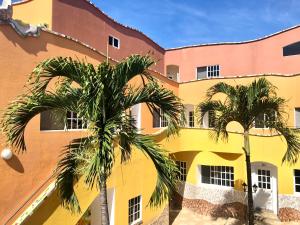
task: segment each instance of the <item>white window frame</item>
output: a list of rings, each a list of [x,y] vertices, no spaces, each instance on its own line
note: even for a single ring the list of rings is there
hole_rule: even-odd
[[[164,114],[160,108],[159,111],[159,126],[155,127],[152,128],[164,128],[168,126],[168,121],[167,121],[165,116],[164,115]],[[167,126],[162,126],[165,125]],[[153,118],[154,120],[154,117]]]
[[[196,67],[196,73],[195,71],[196,75],[196,80],[200,80],[202,79],[198,79],[198,68],[205,67],[206,67],[206,79],[218,78],[222,77],[220,72],[221,70],[221,66],[218,64],[213,65],[199,66]],[[208,76],[209,72],[208,74],[209,68],[214,68],[212,67],[217,66],[218,68],[216,71],[218,72],[218,76],[214,76],[212,77]]]
[[[187,178],[187,163],[186,161],[176,160],[176,163],[178,167],[179,172],[180,172],[179,176],[179,180],[183,182],[186,182]]]
[[[142,195],[138,195],[138,196],[132,198],[128,200],[128,224],[131,225],[140,224],[138,223],[142,222]],[[139,203],[140,207],[139,218],[131,222],[130,221],[130,204],[129,206],[130,200],[140,197],[140,201]],[[135,213],[135,211],[134,211],[132,215],[136,214]],[[134,210],[134,206],[135,206],[134,204],[133,208]]]
[[[297,192],[296,189],[296,185],[299,186],[300,186],[300,183],[299,185],[295,183],[297,182],[296,181],[295,170],[299,170],[300,172],[300,169],[293,169],[294,184],[294,193],[295,195],[300,196],[300,192]],[[300,176],[296,176],[299,177],[300,177]]]
[[[67,117],[67,113],[65,119],[66,123],[64,125],[64,129],[56,130],[52,129],[54,130],[40,130],[40,132],[61,132],[76,131],[85,131],[87,130],[87,126],[86,128],[70,129],[67,128],[68,124],[67,124],[68,122],[67,121],[72,118],[69,118]],[[82,119],[81,117],[82,121],[84,121],[83,117]],[[77,123],[78,125],[78,121],[77,119]],[[85,125],[88,126],[88,125],[89,124]],[[70,112],[73,113],[75,112]],[[40,122],[41,124],[41,121]]]
[[[195,115],[194,111],[188,111],[188,127],[190,128],[194,128],[195,126]],[[193,125],[194,126],[191,126],[191,122]],[[192,113],[192,116],[189,114]]]
[[[199,183],[201,187],[202,186],[205,186],[215,188],[230,189],[230,190],[234,189],[235,184],[234,175],[235,175],[234,166],[223,166],[226,167],[232,167],[233,169],[233,186],[229,186],[216,184],[207,183],[203,183],[202,180],[203,175],[202,174],[202,166],[218,167],[214,165],[198,165],[199,177],[198,185]],[[231,176],[229,180],[231,183]],[[221,180],[222,182],[222,177]],[[221,173],[222,175],[222,172]],[[211,180],[211,177],[210,178]]]
[[[264,124],[264,126],[265,127],[258,128],[260,127],[256,127],[255,120],[254,118],[254,128],[257,129],[265,129],[265,130],[270,128],[268,127]],[[265,124],[265,122],[267,118],[265,117],[267,116],[264,112],[264,122]],[[275,114],[275,119],[277,115],[276,116],[276,111]]]
[[[272,181],[271,170],[269,169],[258,169],[257,172],[257,182],[258,188],[264,189],[267,190],[272,190]],[[262,174],[262,171],[269,172],[269,175],[265,174]],[[266,180],[264,181],[263,182],[263,178],[264,176]],[[259,174],[259,171],[261,171],[261,174]],[[265,189],[263,186],[265,183]],[[269,178],[269,181],[266,179]],[[261,179],[259,182],[259,178]],[[268,187],[269,184],[269,189]],[[261,188],[260,186],[261,184]]]
[[[120,49],[120,43],[121,45],[120,40],[120,39],[112,35],[109,35],[108,38],[108,45],[109,45],[117,49]],[[118,46],[115,46],[114,44],[114,40],[117,40],[118,42]],[[109,38],[112,37],[112,45],[109,44]]]
[[[65,130],[68,130],[66,131],[71,130],[71,131],[78,130],[86,130],[88,125],[86,124],[84,127],[83,124],[88,123],[81,117],[82,118],[76,117],[72,117],[74,114],[74,112],[68,112],[71,113],[71,117],[68,118],[68,113],[67,111],[66,119]],[[71,121],[75,119],[77,122],[77,128],[72,128],[74,127],[68,128],[68,121],[71,120]],[[82,123],[82,127],[80,128],[78,128],[78,121],[80,121],[80,119]]]
[[[201,128],[209,129],[213,129],[214,127],[215,126],[210,126],[211,121],[210,120],[209,114],[215,111],[211,111],[211,110],[207,112],[206,112],[203,117],[200,125]]]
[[[296,112],[298,108],[300,111],[300,107],[295,107],[294,110],[294,126],[295,128],[299,128],[300,130],[300,127],[297,127],[296,120]]]

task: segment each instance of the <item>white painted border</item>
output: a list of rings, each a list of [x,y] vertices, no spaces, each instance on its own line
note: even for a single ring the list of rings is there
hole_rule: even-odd
[[[234,187],[229,186],[225,186],[213,184],[202,183],[202,175],[201,166],[203,165],[198,164],[197,167],[198,175],[199,179],[197,179],[198,181],[197,180],[197,185],[201,187],[205,187],[219,189],[230,190],[234,190]],[[213,166],[211,165],[206,165],[209,166]],[[235,167],[233,166],[232,166],[233,168]],[[231,166],[226,166],[229,167]]]
[[[113,39],[113,44],[111,45],[109,45],[109,39],[108,40],[108,44],[107,42],[108,45],[113,47],[113,48],[120,49],[121,42],[120,39],[111,34],[110,35],[109,33],[108,38],[111,36]],[[118,44],[119,42],[118,47],[114,46],[114,39],[118,40]]]
[[[273,213],[277,215],[278,213],[278,173],[277,169],[278,170],[276,166],[267,162],[253,162],[251,163],[252,175],[252,179],[253,185],[258,183],[257,178],[256,170],[259,168],[270,170],[271,174],[271,178],[272,202],[272,209]],[[255,195],[255,194],[256,193],[252,194]]]

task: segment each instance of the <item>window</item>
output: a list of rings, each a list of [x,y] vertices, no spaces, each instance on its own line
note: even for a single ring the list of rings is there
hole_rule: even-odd
[[[295,42],[297,43],[293,43],[284,47],[283,48],[283,56],[289,56],[296,55],[300,55],[300,42]]]
[[[68,110],[67,115],[67,129],[86,129],[87,127],[87,123],[84,119],[77,116],[77,113],[73,112],[69,112]]]
[[[295,185],[295,192],[296,192],[300,193],[300,170],[299,169],[295,169],[294,171]]]
[[[295,126],[296,128],[300,128],[300,108],[295,108]]]
[[[79,118],[76,113],[72,112],[67,112],[67,114],[66,115],[64,111],[56,110],[50,110],[41,113],[40,130],[69,130],[67,129],[73,130],[86,129],[87,127],[87,123],[83,118]]]
[[[255,119],[255,128],[268,128],[268,123],[272,122],[273,121],[274,123],[275,119],[276,116],[275,111],[272,116],[269,117],[267,114],[262,114],[258,115]]]
[[[138,196],[129,200],[129,224],[135,224],[141,221],[141,203],[141,195]]]
[[[158,109],[159,110],[154,110],[153,113],[153,127],[155,128],[160,127],[164,127],[168,126],[168,122],[165,116],[162,112],[162,111]]]
[[[189,111],[189,118],[188,116],[189,120],[189,127],[194,127],[194,111]]]
[[[201,121],[201,127],[206,128],[211,128],[215,127],[215,112],[213,111],[207,111],[209,112],[205,113]]]
[[[234,168],[229,166],[212,166],[202,165],[201,168],[201,181],[202,183],[218,185],[223,186],[234,187]]]
[[[258,187],[260,188],[267,189],[271,189],[271,181],[270,170],[268,170],[258,169]]]
[[[187,163],[183,161],[176,161],[177,166],[180,173],[179,176],[179,180],[184,181],[186,181],[187,171]]]
[[[218,65],[213,65],[211,66],[197,67],[197,80],[208,78],[219,77],[220,75],[220,66]]]
[[[65,113],[64,111],[56,110],[47,110],[49,111],[42,112],[40,116],[40,130],[64,130],[65,128]]]
[[[109,45],[110,45],[116,48],[120,48],[120,43],[119,39],[112,36],[109,36],[108,41]]]
[[[213,128],[215,125],[215,112],[213,111],[209,111],[208,114],[208,126],[209,128]]]

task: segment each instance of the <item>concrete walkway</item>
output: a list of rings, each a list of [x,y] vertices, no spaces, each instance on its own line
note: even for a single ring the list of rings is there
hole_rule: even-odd
[[[173,214],[173,218],[174,218],[172,225],[243,225],[241,222],[236,219],[232,218],[215,218],[210,216],[206,216],[200,215],[188,209],[184,208],[181,210],[172,212],[171,215]],[[299,225],[300,223],[300,222],[280,222],[276,216],[270,213],[263,212],[263,213],[256,214],[256,218],[257,222],[254,224],[261,225]]]

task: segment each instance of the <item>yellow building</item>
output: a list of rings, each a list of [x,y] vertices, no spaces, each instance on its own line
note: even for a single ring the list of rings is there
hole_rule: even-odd
[[[239,125],[232,122],[228,128],[230,132],[228,142],[216,142],[210,138],[211,125],[208,114],[200,126],[194,116],[195,106],[204,100],[207,88],[221,81],[231,84],[247,84],[263,75],[278,88],[278,95],[288,100],[286,109],[289,114],[288,126],[300,128],[300,95],[298,88],[300,81],[300,39],[300,27],[297,26],[260,39],[243,42],[211,44],[164,49],[141,32],[118,23],[106,15],[93,4],[85,0],[33,0],[21,1],[11,6],[10,1],[3,0],[0,10],[0,109],[4,110],[9,102],[24,91],[23,87],[30,73],[37,63],[49,57],[66,56],[85,58],[95,64],[102,62],[109,54],[109,60],[114,63],[131,54],[145,54],[151,51],[153,58],[159,62],[152,67],[150,72],[165,87],[171,90],[182,99],[186,109],[187,125],[180,129],[178,136],[167,139],[164,131],[165,121],[159,117],[153,117],[145,105],[138,105],[132,110],[139,128],[152,135],[155,140],[163,146],[177,162],[181,172],[179,188],[169,207],[184,206],[200,213],[218,216],[232,216],[243,219],[246,200],[242,184],[246,181],[245,158],[242,151],[243,139]],[[100,224],[100,210],[97,190],[88,191],[80,181],[75,185],[84,214],[72,214],[60,205],[52,175],[61,149],[73,138],[84,134],[84,127],[47,126],[50,122],[40,116],[31,123],[26,131],[28,151],[20,155],[16,154],[10,159],[5,159],[8,147],[1,135],[0,141],[3,160],[0,161],[0,170],[5,178],[0,184],[0,224],[26,224],[30,225],[49,224],[54,225],[83,223],[84,218],[88,217],[92,225]],[[279,136],[272,135],[265,127],[256,127],[251,132],[250,140],[253,184],[257,184],[258,189],[254,194],[254,202],[256,207],[269,210],[284,220],[300,219],[300,161],[294,165],[281,164],[286,148],[286,142]],[[144,155],[136,152],[130,162],[124,165],[117,163],[109,180],[109,209],[111,224],[165,224],[168,219],[168,203],[159,208],[150,208],[147,204],[154,189],[156,178],[154,167]],[[70,113],[68,119],[80,120]],[[131,214],[137,215],[130,219]]]

